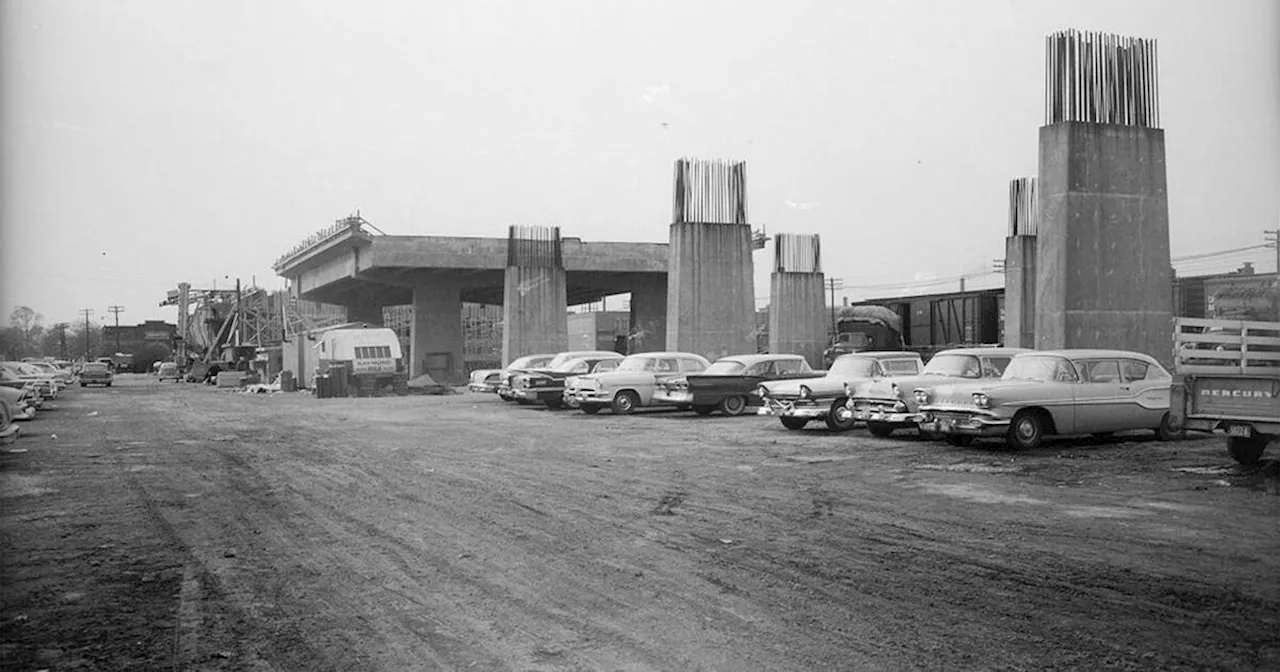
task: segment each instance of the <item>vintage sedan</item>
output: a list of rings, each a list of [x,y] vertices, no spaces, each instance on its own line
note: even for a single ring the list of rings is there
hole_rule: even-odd
[[[803,356],[788,354],[756,354],[724,357],[715,361],[702,373],[676,377],[657,384],[654,395],[654,402],[692,408],[698,415],[708,415],[716,410],[730,416],[740,416],[752,405],[758,405],[763,402],[754,392],[761,382],[793,378],[812,378],[815,373]]]
[[[1035,449],[1046,435],[1084,434],[1107,435],[1115,432],[1144,429],[1154,431],[1161,440],[1173,439],[1176,434],[1169,424],[1169,408],[1172,377],[1154,358],[1138,352],[1094,349],[1066,349],[1030,352],[1015,356],[1000,379],[943,385],[931,389],[917,388],[914,393],[926,418],[920,425],[921,430],[944,435],[953,445],[964,445],[980,437],[1001,437],[1011,449]]]
[[[621,353],[602,351],[581,356],[562,359],[558,356],[549,367],[519,372],[512,379],[512,394],[521,402],[534,403],[541,402],[550,408],[561,408],[564,404],[563,394],[568,377],[615,370],[618,364],[624,357]]]
[[[0,367],[6,370],[13,377],[32,384],[37,394],[44,399],[56,398],[62,387],[54,375],[30,363],[7,361],[0,362]]]
[[[104,362],[88,362],[82,367],[79,378],[81,388],[91,384],[103,385],[107,387],[112,386],[114,375],[109,367]]]
[[[21,415],[25,414],[25,409],[22,404],[24,390],[0,386],[0,445],[12,442],[19,434],[21,430],[14,422]]]
[[[651,352],[630,355],[621,361],[617,369],[611,372],[576,376],[566,384],[565,395],[567,400],[588,414],[595,414],[607,405],[617,415],[629,414],[638,408],[663,404],[654,402],[654,392],[658,383],[680,376],[705,371],[711,363],[700,355],[684,352]]]
[[[540,354],[517,358],[512,361],[508,367],[503,369],[478,369],[470,372],[468,387],[470,391],[492,393],[499,392],[503,377],[511,367],[525,368],[544,365],[554,356],[550,354]]]
[[[914,394],[916,388],[929,389],[935,385],[968,379],[999,378],[1014,356],[1030,350],[1022,348],[979,347],[951,349],[939,352],[930,359],[919,376],[867,380],[846,384],[847,406],[856,421],[865,422],[870,433],[884,438],[899,429],[915,429],[924,418]]]
[[[853,428],[856,422],[847,406],[845,385],[872,379],[918,375],[924,366],[918,353],[899,351],[881,351],[849,354],[838,356],[823,376],[761,383],[756,390],[763,403],[757,414],[777,416],[785,427],[794,430],[803,429],[811,420],[823,420],[831,431],[846,431]]]

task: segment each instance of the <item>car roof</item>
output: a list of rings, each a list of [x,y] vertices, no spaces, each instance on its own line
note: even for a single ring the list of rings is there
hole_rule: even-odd
[[[653,352],[635,353],[627,357],[693,357],[701,359],[706,359],[702,356],[695,353],[679,351],[663,351],[659,352]]]
[[[595,350],[590,350],[586,351],[567,351],[559,353],[555,356],[562,356],[570,359],[574,359],[594,357],[598,358],[605,357],[623,357],[623,355],[615,351]]]
[[[802,355],[778,353],[766,353],[762,354],[734,355],[719,358],[714,361],[729,361],[738,362],[748,366],[767,361],[792,361],[805,359]]]
[[[1054,350],[1032,351],[1024,354],[1054,355],[1072,359],[1091,358],[1134,358],[1153,363],[1158,363],[1152,356],[1140,352],[1110,349],[1095,349],[1079,348],[1077,349],[1060,349]]]
[[[934,356],[946,354],[977,355],[1013,355],[1030,352],[1034,352],[1034,350],[1027,348],[994,346],[990,347],[970,347],[949,349],[937,352]]]
[[[866,357],[884,360],[885,359],[920,359],[920,354],[912,351],[865,351],[841,355],[836,359],[843,358]]]

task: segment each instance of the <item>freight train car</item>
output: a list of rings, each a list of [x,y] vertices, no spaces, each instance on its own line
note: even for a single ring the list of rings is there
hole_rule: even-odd
[[[944,348],[975,344],[998,344],[1002,342],[1004,304],[1002,288],[906,297],[898,297],[858,303],[854,305],[880,305],[894,311],[901,318],[903,340],[908,348],[929,355]]]

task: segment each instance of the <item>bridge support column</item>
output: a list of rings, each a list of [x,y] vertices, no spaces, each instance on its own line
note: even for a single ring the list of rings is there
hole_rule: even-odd
[[[1062,54],[1067,62],[1050,65],[1049,123],[1040,129],[1038,188],[1042,214],[1036,247],[1036,343],[1038,348],[1113,348],[1144,352],[1169,365],[1171,359],[1172,317],[1171,274],[1164,134],[1159,128],[1154,90],[1154,45],[1145,41],[1083,33],[1059,33],[1051,36],[1049,54]],[[1071,62],[1071,56],[1103,49],[1099,68]],[[1128,59],[1142,66],[1120,73],[1115,63]],[[1085,104],[1073,106],[1058,105],[1057,101],[1083,100]]]
[[[751,229],[747,222],[744,162],[698,162],[682,159],[676,162],[674,219],[669,231],[667,330],[666,345],[667,349],[698,353],[712,360],[728,355],[757,352]]]
[[[439,384],[461,385],[467,382],[464,360],[461,289],[459,285],[442,278],[431,284],[413,288],[413,320],[411,328],[410,369],[410,378],[426,373]]]
[[[823,368],[823,352],[827,343],[827,330],[824,290],[825,281],[820,262],[820,239],[818,235],[776,234],[774,240],[774,268],[771,278],[771,297],[769,311],[769,349],[771,353],[799,354],[804,356],[811,366],[817,369]]]
[[[506,365],[516,358],[529,354],[562,352],[568,348],[567,286],[563,262],[559,227],[512,226],[509,231],[507,268],[505,274],[503,324],[503,361]]]
[[[628,341],[628,353],[651,352],[658,352],[666,350],[667,328],[667,282],[665,278],[646,279],[632,287],[630,306],[630,333]]]
[[[1005,292],[1005,308],[1002,344],[1007,347],[1035,348],[1036,250],[1039,215],[1036,178],[1019,178],[1010,182],[1009,235],[1006,239],[1006,254],[1004,264]]]

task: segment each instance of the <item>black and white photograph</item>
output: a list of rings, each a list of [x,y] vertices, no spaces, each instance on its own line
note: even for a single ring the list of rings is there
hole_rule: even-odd
[[[450,671],[571,672],[1280,670],[1280,3],[1275,0],[795,0],[0,0],[0,671]]]

